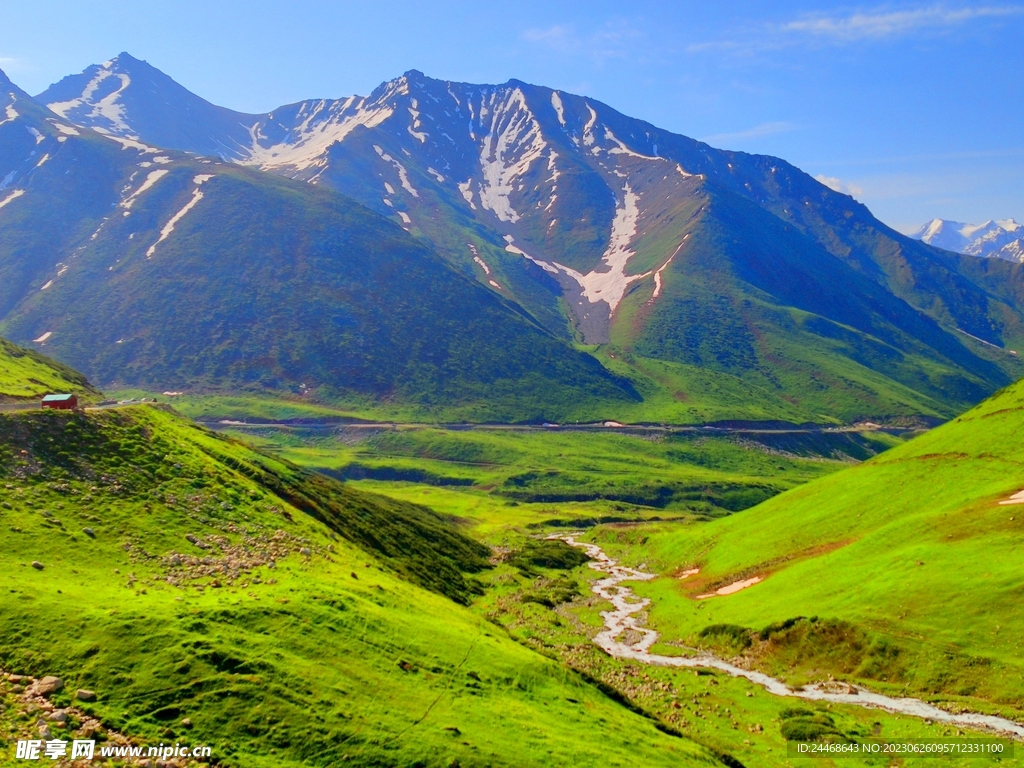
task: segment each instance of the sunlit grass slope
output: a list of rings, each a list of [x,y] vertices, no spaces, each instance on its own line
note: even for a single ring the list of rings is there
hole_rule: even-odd
[[[897,439],[881,433],[750,434],[749,438],[694,431],[623,433],[613,428],[584,431],[517,430],[473,430],[414,428],[378,430],[338,427],[307,428],[294,426],[245,429],[244,437],[296,463],[342,477],[398,499],[416,500],[479,524],[478,534],[545,522],[605,519],[631,520],[649,516],[719,515],[743,509],[788,489],[886,449]]]
[[[68,367],[44,356],[35,351],[22,348],[4,339],[0,339],[0,403],[7,401],[15,401],[55,392],[71,392],[90,397],[98,397],[99,393],[89,385],[85,377]]]
[[[699,566],[698,576],[660,579],[636,589],[655,598],[652,619],[669,640],[680,638],[750,656],[754,663],[804,679],[836,674],[947,698],[978,697],[1018,711],[1024,709],[1024,614],[1020,609],[1024,588],[1024,507],[998,504],[1024,487],[1024,383],[1001,391],[961,417],[865,463],[799,487],[734,516],[705,524],[643,531],[643,558],[669,575]],[[764,581],[737,593],[698,601],[694,598],[728,584],[757,576]],[[640,536],[621,531],[606,533],[607,539],[637,546]],[[736,625],[756,633],[709,628],[718,625]]]
[[[424,507],[362,494],[190,424],[169,412],[143,406],[82,414],[37,412],[0,417],[0,571],[0,666],[12,672],[62,675],[68,692],[84,686],[99,694],[89,708],[109,726],[148,742],[208,743],[220,765],[250,768],[307,765],[354,765],[699,765],[715,760],[691,741],[659,732],[651,721],[615,703],[579,676],[510,640],[503,631],[454,602],[468,598],[487,551]],[[15,754],[7,743],[0,762]]]

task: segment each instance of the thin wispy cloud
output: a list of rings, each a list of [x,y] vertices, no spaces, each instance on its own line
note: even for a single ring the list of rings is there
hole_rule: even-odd
[[[854,183],[847,183],[836,177],[819,174],[814,178],[821,183],[837,192],[859,198],[863,196],[864,189]]]
[[[810,15],[780,23],[767,24],[738,33],[734,38],[693,43],[687,46],[687,52],[725,51],[742,55],[781,49],[801,44],[816,43],[842,44],[863,41],[880,41],[916,35],[945,33],[982,20],[1006,19],[1024,16],[1024,5],[995,5],[972,7],[953,7],[946,5],[931,5],[900,10],[882,9],[839,15]]]
[[[798,128],[795,124],[784,121],[773,121],[764,123],[742,131],[721,133],[705,137],[700,140],[710,144],[725,144],[792,131]]]
[[[609,23],[602,28],[588,33],[581,33],[574,25],[557,24],[544,28],[534,28],[524,31],[520,36],[522,41],[562,54],[585,54],[599,60],[627,57],[642,37],[641,33],[625,23]]]
[[[810,17],[785,23],[778,28],[783,33],[803,34],[842,41],[889,38],[911,34],[926,30],[937,30],[953,28],[978,19],[1007,17],[1024,15],[1024,6],[997,6],[951,9],[940,5],[913,10],[867,13],[857,13],[845,16],[830,16]]]

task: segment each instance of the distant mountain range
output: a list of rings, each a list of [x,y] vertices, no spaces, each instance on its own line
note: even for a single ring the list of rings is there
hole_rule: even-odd
[[[991,220],[976,225],[935,218],[910,236],[936,247],[955,252],[985,258],[998,258],[1018,263],[1024,262],[1024,226],[1012,219],[1004,220]]]
[[[1017,266],[1001,259],[985,262],[933,248],[885,227],[863,206],[777,158],[722,151],[621,114],[595,100],[517,81],[490,86],[439,81],[412,70],[363,97],[305,101],[259,115],[238,113],[207,103],[143,61],[124,54],[57,83],[33,100],[8,83],[10,117],[0,127],[0,273],[0,329],[22,343],[35,342],[99,381],[170,386],[305,386],[327,396],[365,396],[440,406],[445,403],[530,403],[503,413],[558,418],[620,415],[638,420],[694,421],[720,417],[811,420],[912,415],[949,416],[1024,373],[1011,348],[1024,344],[1024,282]]]

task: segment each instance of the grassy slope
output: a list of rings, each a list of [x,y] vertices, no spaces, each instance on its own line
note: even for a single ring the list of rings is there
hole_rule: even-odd
[[[842,459],[861,458],[889,447],[882,436],[823,435],[810,451],[794,446],[776,447],[734,437],[715,437],[700,433],[648,433],[521,431],[472,431],[429,429],[404,429],[369,432],[355,428],[307,429],[299,428],[245,429],[245,436],[295,462],[353,480],[383,494],[409,500],[421,499],[435,508],[479,523],[482,534],[549,521],[610,518],[625,520],[692,515],[714,516],[745,508],[782,491],[845,466],[841,461],[822,461],[819,456],[845,450]]]
[[[24,349],[4,339],[0,339],[0,403],[9,400],[15,401],[28,398],[35,398],[43,394],[58,392],[73,392],[91,399],[100,395],[83,376],[72,369],[31,350]]]
[[[799,616],[821,616],[817,627],[805,621],[771,636],[767,644],[754,645],[761,664],[801,679],[834,673],[946,698],[977,696],[1018,712],[1024,710],[1024,664],[1021,650],[1024,622],[1019,607],[1024,581],[1019,552],[1024,539],[1024,514],[1019,507],[997,504],[1024,485],[1024,451],[1018,438],[1024,413],[1024,383],[1005,389],[961,417],[871,461],[785,493],[737,516],[698,526],[644,531],[643,558],[666,573],[698,565],[700,576],[683,582],[668,577],[636,589],[656,599],[652,620],[671,638],[697,639],[702,628],[723,623],[758,629]],[[697,602],[691,596],[755,574],[765,577],[764,582],[733,595]],[[606,535],[625,544],[635,537],[620,530]]]
[[[111,726],[153,742],[170,738],[209,744],[223,764],[251,767],[336,763],[346,754],[357,764],[479,765],[698,764],[710,758],[696,744],[659,733],[651,722],[613,703],[581,678],[507,639],[504,633],[451,601],[398,577],[403,566],[417,576],[409,557],[380,557],[397,525],[427,541],[416,559],[431,567],[472,566],[474,546],[418,508],[374,499],[323,480],[319,487],[304,481],[302,472],[149,406],[88,414],[34,413],[0,418],[0,471],[4,476],[0,562],[7,576],[0,602],[0,665],[18,672],[62,674],[71,689],[88,686],[100,695],[92,709]],[[228,570],[188,578],[192,555]],[[361,537],[357,523],[376,515],[379,542]],[[231,577],[230,558],[259,561]],[[185,539],[189,533],[211,546],[202,551]],[[192,732],[177,725],[182,716],[194,721]]]

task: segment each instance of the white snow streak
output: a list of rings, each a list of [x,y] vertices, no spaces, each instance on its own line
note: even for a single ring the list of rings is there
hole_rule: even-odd
[[[40,167],[50,159],[49,153],[45,153],[42,157],[38,162],[35,167],[38,168]]]
[[[625,154],[629,156],[647,160],[659,161],[664,159],[654,156],[647,156],[629,149],[622,141],[617,138],[610,128],[605,126],[605,139],[610,140],[618,146],[608,150],[608,154]]]
[[[302,123],[291,131],[283,141],[265,147],[259,143],[262,136],[259,122],[250,127],[251,146],[244,149],[246,156],[240,161],[244,164],[257,165],[264,169],[287,167],[303,170],[315,165],[332,145],[342,141],[359,126],[370,128],[378,126],[394,114],[394,108],[383,102],[401,90],[393,87],[375,103],[367,105],[365,97],[358,100],[354,97],[330,103],[321,100],[306,114],[309,105],[304,105],[298,114],[305,117]]]
[[[470,188],[471,184],[471,180],[467,180],[458,184],[459,191],[470,206],[472,210],[478,209],[473,200],[473,194]]]
[[[577,281],[583,289],[583,295],[592,303],[604,300],[609,306],[610,310],[614,311],[630,284],[651,274],[650,272],[637,275],[627,276],[625,272],[628,261],[635,254],[628,245],[635,236],[639,212],[638,205],[639,195],[632,191],[628,183],[623,188],[624,195],[622,207],[617,209],[612,225],[612,231],[608,246],[602,258],[605,271],[593,271],[585,275],[561,264],[555,264],[559,269]]]
[[[149,173],[141,186],[134,192],[130,195],[120,204],[126,211],[130,209],[134,203],[137,197],[149,189],[161,178],[170,172],[164,169],[160,169]]]
[[[166,239],[173,231],[176,225],[204,196],[200,188],[202,184],[214,176],[211,174],[196,175],[193,180],[198,186],[193,190],[192,197],[185,206],[172,217],[163,228],[157,241],[148,248],[146,255],[147,259],[153,256],[157,246]]]
[[[44,343],[52,336],[53,332],[51,331],[47,331],[37,338],[32,341],[35,343]]]
[[[45,136],[41,133],[35,128],[28,126],[27,129],[29,133],[33,136],[37,145],[45,140]]]
[[[594,109],[588,104],[586,106],[590,115],[588,121],[585,125],[583,131],[583,140],[585,145],[590,146],[595,143],[595,138],[593,132],[594,127],[597,119],[597,115]]]
[[[105,67],[88,84],[80,97],[63,102],[55,102],[47,105],[50,110],[67,119],[73,119],[67,114],[76,108],[88,106],[92,109],[82,117],[89,120],[104,119],[109,125],[103,127],[131,138],[139,138],[131,133],[130,127],[125,121],[125,114],[123,105],[119,103],[120,96],[130,84],[130,77],[125,74],[115,74]],[[121,83],[117,89],[95,103],[91,101],[100,84],[110,77],[117,77]]]
[[[519,255],[533,262],[549,273],[557,274],[559,271],[558,267],[547,262],[534,258],[521,249],[514,245],[514,237],[510,235],[505,235],[504,238],[507,243],[505,250],[508,252]]]
[[[0,201],[0,210],[7,205],[15,199],[25,194],[24,190],[16,189],[4,199]]]
[[[434,176],[439,183],[444,183],[445,177],[440,173],[431,167],[428,167],[427,170],[432,176]]]
[[[651,298],[648,303],[652,302],[660,295],[662,288],[662,272],[667,268],[678,253],[689,236],[689,233],[687,233],[676,249],[666,262],[654,272],[655,288]]]
[[[403,211],[397,211],[399,216],[406,225],[411,225],[411,219],[407,213]]]
[[[0,121],[0,125],[5,124],[14,120],[19,116],[19,114],[14,107],[13,103],[7,105],[5,111],[6,119]]]
[[[564,128],[566,125],[563,104],[561,100],[560,95],[557,91],[552,91],[551,100],[553,107],[555,110],[559,122]]]
[[[523,92],[517,87],[500,103],[496,103],[496,94],[491,94],[491,109],[481,102],[480,117],[482,126],[485,115],[490,115],[489,131],[483,142],[480,159],[483,179],[479,190],[482,207],[493,211],[500,221],[518,222],[520,215],[512,206],[509,197],[513,190],[515,181],[527,173],[532,163],[541,157],[547,145],[542,136],[539,124],[529,110]]]
[[[384,161],[391,163],[395,166],[399,176],[401,185],[406,190],[415,197],[419,197],[418,191],[411,186],[406,168],[399,161],[383,151],[381,147],[377,145],[373,145],[376,152]]]

